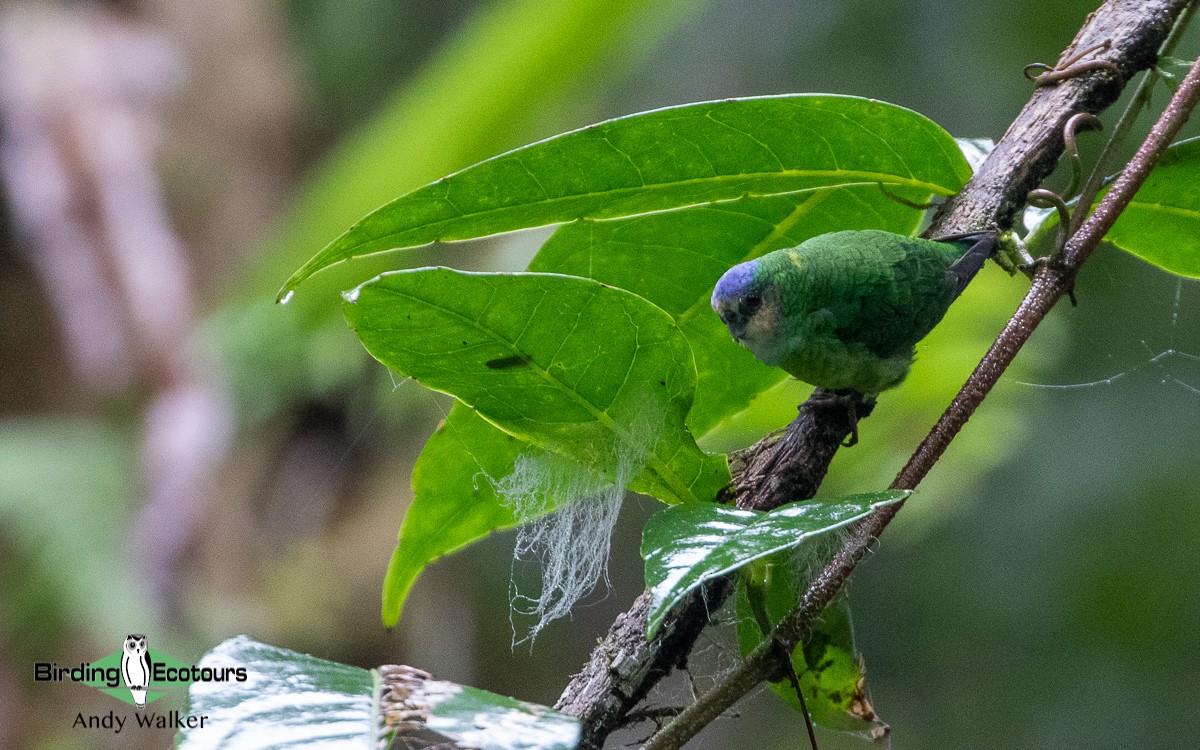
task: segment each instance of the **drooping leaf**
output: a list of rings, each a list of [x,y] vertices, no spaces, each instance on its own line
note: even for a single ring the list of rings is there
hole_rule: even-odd
[[[568,750],[578,745],[578,721],[547,708],[434,678],[412,667],[388,666],[370,671],[259,643],[243,635],[224,641],[201,659],[199,668],[245,668],[245,681],[193,682],[189,690],[190,714],[206,716],[205,725],[181,730],[176,743],[183,750],[256,750],[263,747],[382,750],[392,745],[392,736],[401,747],[408,737],[419,738],[423,743],[484,750],[536,749]]]
[[[1182,142],[1169,148],[1106,236],[1106,240],[1147,261],[1177,275],[1200,278],[1200,190],[1195,189],[1200,182],[1200,138]]]
[[[384,274],[346,294],[345,315],[370,353],[389,367],[436,390],[452,394],[501,429],[527,443],[573,459],[612,481],[627,480],[631,488],[669,502],[712,498],[729,477],[723,456],[708,456],[699,449],[683,424],[695,393],[695,369],[690,349],[676,326],[663,311],[634,294],[585,279],[547,274],[480,274],[433,268]]]
[[[776,195],[850,184],[883,184],[928,194],[953,194],[970,172],[954,142],[937,125],[915,112],[873,100],[823,95],[796,95],[700,103],[663,109],[615,119],[502,154],[400,197],[365,217],[294,273],[279,293],[282,299],[306,278],[324,267],[355,257],[434,242],[464,239],[585,218],[611,218],[737,199],[747,195]]]
[[[423,569],[433,561],[495,531],[513,526],[517,521],[512,508],[496,495],[493,482],[510,474],[524,443],[487,422],[460,402],[456,402],[446,419],[426,443],[414,467],[412,476],[413,498],[405,516],[383,585],[382,613],[384,624],[390,627],[396,624],[409,591]]]
[[[876,714],[867,695],[863,663],[854,646],[848,602],[845,596],[839,596],[827,607],[802,644],[792,655],[793,668],[803,691],[806,705],[814,722],[831,729],[866,734],[878,743],[886,740],[890,728]],[[802,590],[796,578],[797,567],[782,559],[779,564],[769,565],[764,588],[766,608],[774,625],[794,607],[798,590]],[[738,641],[741,654],[746,655],[760,644],[765,637],[752,610],[749,598],[751,585],[743,577],[739,577],[736,599]],[[789,679],[767,683],[772,691],[794,710],[801,711],[801,704]]]
[[[652,637],[673,605],[706,581],[727,574],[764,557],[795,548],[816,536],[844,527],[864,518],[878,508],[899,502],[912,493],[906,491],[891,490],[882,492],[858,494],[832,500],[817,499],[787,504],[767,513],[736,509],[713,503],[688,503],[661,511],[650,518],[644,527],[641,553],[646,562],[645,579],[652,598],[646,634]]]

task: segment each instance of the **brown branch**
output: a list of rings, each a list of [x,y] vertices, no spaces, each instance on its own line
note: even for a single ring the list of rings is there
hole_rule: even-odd
[[[1050,86],[1039,87],[981,168],[964,189],[941,207],[926,235],[939,236],[987,228],[1011,226],[1028,193],[1051,173],[1063,149],[1062,127],[1076,112],[1100,112],[1115,101],[1126,81],[1155,63],[1157,51],[1188,0],[1111,0],[1091,15],[1062,56],[1066,60],[1078,50],[1109,41],[1102,58],[1115,64],[1120,77],[1103,68]],[[653,642],[644,637],[649,598],[644,592],[629,611],[619,616],[580,672],[565,689],[556,707],[583,720],[582,748],[600,748],[611,731],[622,726],[629,711],[674,667],[684,663],[710,612],[728,596],[728,583],[718,582],[691,596],[671,614]],[[844,410],[821,408],[810,398],[781,440],[768,439],[749,449],[742,467],[735,467],[733,490],[738,506],[766,509],[814,495],[833,455],[850,430]],[[840,553],[826,573],[851,560]],[[1034,290],[1042,290],[1045,281],[1035,282]],[[870,407],[859,405],[860,414]]]
[[[893,482],[893,489],[914,489],[939,458],[1055,303],[1070,290],[1075,274],[1126,207],[1162,153],[1181,128],[1200,99],[1200,59],[1194,65],[1150,133],[1095,210],[1069,240],[1061,262],[1043,267],[1017,311],[951,404]],[[793,650],[899,509],[899,504],[883,509],[859,526],[819,576],[812,582],[795,610],[780,622],[773,635],[747,657],[740,668],[680,716],[646,745],[644,750],[663,750],[679,747],[761,681],[768,678],[774,670],[774,651],[776,642]]]

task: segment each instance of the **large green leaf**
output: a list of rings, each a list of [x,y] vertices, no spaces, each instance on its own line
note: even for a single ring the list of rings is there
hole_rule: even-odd
[[[874,100],[823,95],[797,95],[701,103],[668,108],[612,120],[508,152],[407,194],[368,215],[294,273],[281,290],[282,299],[307,277],[325,267],[354,257],[441,241],[458,240],[585,218],[611,218],[759,195],[775,195],[849,184],[885,184],[929,194],[953,194],[970,172],[954,141],[934,123],[914,112]]]
[[[1106,240],[1135,255],[1172,273],[1200,279],[1200,189],[1200,138],[1182,142],[1169,148],[1106,236]]]
[[[684,424],[695,391],[695,367],[689,347],[668,314],[634,294],[583,278],[545,274],[480,274],[435,268],[386,273],[346,294],[345,316],[371,354],[394,370],[460,399],[494,424],[523,441],[573,459],[613,482],[627,481],[631,488],[670,502],[712,498],[729,477],[723,456],[707,456],[698,448]]]
[[[381,750],[393,745],[404,746],[408,737],[424,743],[441,742],[448,748],[468,747],[480,750],[568,750],[578,743],[578,721],[549,709],[474,688],[432,679],[427,673],[409,667],[387,666],[370,671],[259,643],[243,635],[225,641],[203,657],[199,667],[245,669],[245,681],[193,682],[189,691],[191,715],[206,717],[204,725],[182,730],[176,744],[183,750],[257,750],[264,747]]]
[[[513,526],[517,521],[512,507],[497,496],[493,481],[509,475],[524,444],[481,418],[472,409],[457,401],[446,419],[426,443],[413,469],[413,499],[406,513],[384,582],[382,609],[383,622],[390,627],[397,623],[409,590],[425,566],[442,556],[501,529]]]
[[[756,396],[787,378],[783,371],[763,365],[732,340],[707,301],[715,281],[729,266],[781,247],[794,246],[815,235],[835,230],[874,228],[910,234],[920,221],[920,213],[888,197],[876,184],[851,184],[786,195],[752,196],[674,211],[643,214],[617,219],[573,221],[558,228],[528,267],[531,271],[585,276],[638,293],[675,317],[694,354],[698,372],[697,397],[686,423],[699,436],[746,408]],[[423,566],[443,554],[513,523],[512,514],[493,493],[490,485],[481,488],[450,471],[421,471],[427,460],[423,457],[413,478],[416,499],[409,509],[385,587],[384,621],[394,623],[405,595]],[[511,436],[480,421],[460,429],[471,441],[436,440],[427,445],[428,466],[486,464],[488,455],[505,455],[509,462],[517,449]],[[932,179],[944,180],[948,189],[958,186],[970,171],[956,154],[946,165],[936,160],[910,164],[912,173],[928,170]],[[914,200],[926,200],[930,193],[893,186],[892,190]],[[451,430],[470,414],[455,408],[442,430]],[[953,140],[942,132],[942,149],[954,152]],[[498,506],[468,510],[471,501]],[[424,528],[436,535],[427,541],[418,539]]]
[[[912,493],[906,491],[890,490],[881,492],[859,494],[831,500],[816,499],[788,504],[766,513],[736,509],[713,503],[689,503],[666,509],[652,516],[644,527],[641,552],[645,562],[645,582],[653,597],[647,627],[647,637],[652,637],[673,605],[704,582],[739,569],[755,561],[796,547],[817,536],[846,526],[864,518],[878,508],[899,502]]]
[[[798,678],[810,716],[814,722],[835,730],[865,733],[877,741],[887,739],[889,728],[875,713],[867,695],[863,663],[854,646],[848,603],[845,596],[838,596],[824,611],[821,617],[812,627],[802,645],[792,655],[793,668]],[[773,626],[795,606],[797,593],[803,589],[797,579],[797,567],[786,560],[776,564],[763,566],[767,573],[762,590],[765,594],[765,608]],[[760,645],[766,635],[762,632],[750,601],[752,585],[740,576],[736,598],[738,643],[744,656]],[[767,683],[772,691],[794,710],[802,711],[801,705],[790,680],[786,679]]]

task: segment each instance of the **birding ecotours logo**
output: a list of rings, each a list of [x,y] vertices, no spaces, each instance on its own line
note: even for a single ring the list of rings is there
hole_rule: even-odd
[[[129,634],[124,638],[120,650],[95,661],[64,666],[54,662],[35,662],[35,682],[76,682],[90,686],[141,710],[149,703],[164,697],[168,688],[186,687],[195,682],[244,682],[249,678],[245,667],[200,668],[148,647],[148,640],[146,634]]]

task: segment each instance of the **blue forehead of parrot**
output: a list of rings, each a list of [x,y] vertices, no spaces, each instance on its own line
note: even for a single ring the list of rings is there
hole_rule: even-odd
[[[753,282],[758,263],[756,259],[736,265],[731,268],[719,279],[714,290],[711,301],[714,308],[720,301],[740,296],[748,290]]]

